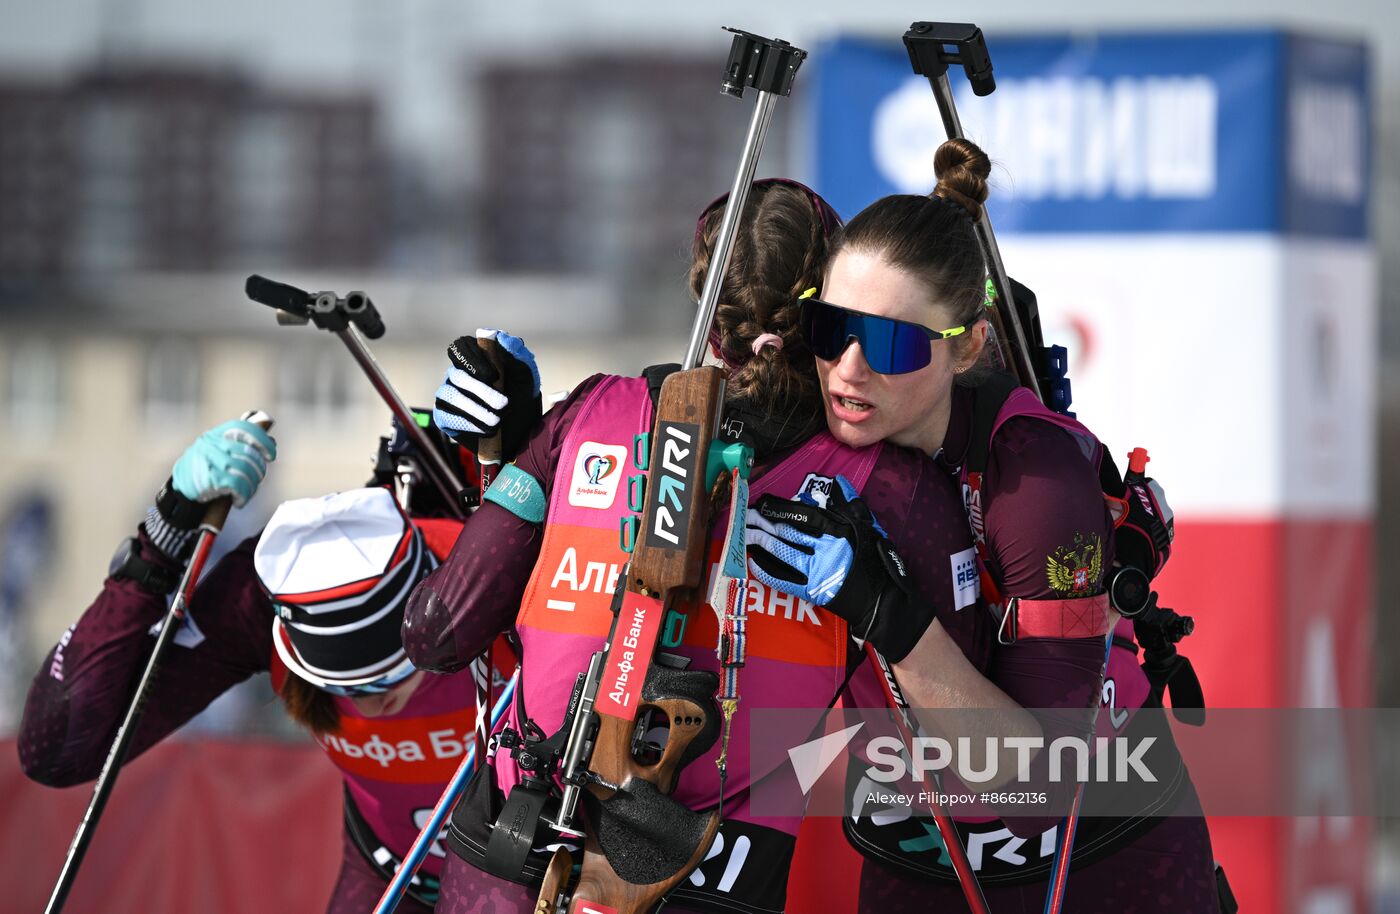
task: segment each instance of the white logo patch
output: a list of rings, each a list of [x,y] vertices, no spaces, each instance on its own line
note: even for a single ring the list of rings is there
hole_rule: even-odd
[[[960,552],[950,556],[954,609],[959,610],[976,602],[980,595],[980,580],[977,565],[975,547],[970,547]]]
[[[587,441],[582,444],[577,453],[568,496],[568,504],[577,507],[599,509],[609,509],[615,500],[628,456],[628,449],[624,446],[610,445]]]
[[[823,508],[827,507],[829,497],[835,482],[833,477],[809,473],[806,477],[797,495],[807,494],[815,501],[817,505]]]

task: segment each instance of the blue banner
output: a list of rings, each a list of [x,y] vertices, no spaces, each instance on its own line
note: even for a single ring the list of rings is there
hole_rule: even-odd
[[[993,158],[991,215],[999,232],[1282,232],[1367,237],[1371,132],[1367,54],[1360,43],[1316,40],[1273,31],[1039,37],[989,37],[998,89],[984,99],[973,96],[960,67],[949,70],[965,132]],[[903,43],[840,39],[814,52],[816,95],[813,111],[815,184],[846,217],[881,195],[929,192],[935,184],[932,153],[945,137],[928,80],[913,74]]]

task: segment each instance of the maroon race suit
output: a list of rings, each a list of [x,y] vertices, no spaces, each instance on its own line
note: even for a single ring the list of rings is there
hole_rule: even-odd
[[[335,698],[341,717],[340,729],[317,740],[345,779],[346,817],[343,865],[328,906],[328,914],[366,914],[383,893],[388,881],[365,857],[380,849],[400,861],[458,763],[474,717],[474,691],[469,672],[456,677],[427,677],[397,714],[371,719],[359,716],[350,698]],[[124,579],[107,578],[100,594],[48,655],[31,684],[17,743],[21,764],[28,777],[52,787],[69,786],[96,778],[155,641],[150,630],[166,615],[166,599]],[[253,560],[256,536],[241,542],[210,569],[191,596],[189,619],[163,658],[130,747],[133,758],[189,721],[224,692],[257,673],[272,671],[275,683],[288,673],[275,656],[272,640],[273,608],[256,575]],[[450,521],[419,521],[430,549],[443,553],[458,525]],[[379,733],[403,751],[411,739],[418,748],[391,763],[362,749]],[[152,544],[142,527],[138,533],[142,558],[179,572]],[[444,853],[439,846],[426,860],[422,873],[436,877]],[[432,908],[406,896],[397,910],[424,914]]]
[[[532,524],[489,502],[469,519],[450,557],[415,591],[405,617],[404,646],[415,663],[439,670],[457,670],[503,625],[513,624],[545,536]],[[955,486],[919,453],[879,444],[871,453],[880,456],[861,491],[900,551],[942,558],[910,565],[913,583],[955,626],[975,612],[969,607],[952,619],[953,572],[948,556],[971,551],[972,543]],[[732,771],[725,799],[726,818],[712,856],[675,891],[665,907],[669,911],[781,911],[793,845],[792,834],[747,818],[747,780]],[[463,860],[447,860],[438,911],[481,913],[533,909],[535,890],[497,878]],[[517,460],[516,467],[538,481],[550,502],[571,429],[585,417],[590,395],[605,379],[588,379],[547,416]],[[456,826],[464,808],[473,811],[479,834],[465,833],[464,847],[484,841],[491,808],[499,812],[501,799],[476,779],[453,820]],[[751,480],[756,488],[789,460],[797,464],[806,444],[760,458]],[[749,668],[740,675],[741,706],[766,707],[764,689],[753,687],[760,672],[751,649]],[[823,689],[813,688],[802,700],[821,708],[833,697],[845,672],[843,659],[828,673]],[[806,612],[827,631],[845,630],[834,617],[794,599],[785,603],[800,625]],[[750,645],[756,645],[756,627],[777,625],[772,619],[777,600],[766,601],[766,610],[749,606]],[[699,667],[714,662],[713,643],[693,649],[688,641],[682,647]],[[526,644],[522,681],[529,684],[534,666],[548,659],[532,657]],[[696,778],[714,772],[712,761],[696,760]],[[794,497],[803,484],[800,473],[783,497]],[[539,862],[527,861],[526,878]],[[531,717],[548,713],[525,707]],[[745,691],[744,674],[750,672],[750,689]],[[536,844],[548,843],[549,834],[542,834]]]
[[[1101,593],[1112,561],[1113,528],[1096,471],[1067,432],[1047,422],[1027,417],[1009,419],[993,438],[980,495],[991,574],[1004,596],[1031,599],[1064,599],[1076,585],[1085,593]],[[1068,882],[1067,911],[1125,914],[1217,911],[1217,892],[1210,841],[1195,793],[1183,768],[1175,792],[1163,798],[1175,816],[1142,818],[1116,836],[1112,819],[1082,819],[1075,849],[1101,838],[1102,848],[1082,863],[1077,855]],[[971,641],[959,641],[975,666],[1025,708],[1074,708],[1097,703],[1105,647],[1102,638],[1020,640],[1009,646],[997,643],[992,616],[983,612],[987,624]],[[875,829],[868,819],[856,830],[846,818],[847,839],[867,858],[860,883],[860,914],[891,914],[964,909],[962,891],[955,882],[928,878],[943,849],[918,819]],[[1045,877],[1008,885],[984,878],[997,867],[1013,883],[1016,866],[1002,866],[1006,860],[1047,867],[1053,850],[1034,836],[1053,821],[1009,818],[991,824],[978,856],[985,862],[983,885],[992,912],[1042,912],[1047,884]],[[973,422],[974,389],[955,386],[948,433],[932,464],[955,481],[967,453]],[[1078,581],[1072,572],[1091,566],[1098,570],[1098,579]]]

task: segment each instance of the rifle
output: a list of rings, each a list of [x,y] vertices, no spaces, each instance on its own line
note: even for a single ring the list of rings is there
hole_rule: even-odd
[[[384,335],[385,326],[371,299],[362,291],[352,291],[342,298],[332,291],[313,293],[254,274],[248,277],[245,287],[247,298],[276,310],[278,323],[285,325],[304,325],[310,322],[340,338],[419,452],[423,470],[447,503],[448,509],[457,519],[465,519],[468,507],[475,507],[477,495],[465,487],[458,472],[451,467],[429,438],[391,384],[363,339],[378,339]]]
[[[720,804],[709,814],[690,810],[669,797],[682,767],[709,750],[720,736],[722,713],[725,741],[737,700],[734,672],[743,662],[741,599],[721,615],[721,631],[728,633],[719,650],[727,684],[722,712],[714,697],[720,682],[715,673],[671,668],[655,651],[666,614],[699,592],[710,527],[710,486],[725,466],[735,487],[730,511],[741,512],[746,501],[744,484],[753,454],[743,446],[712,450],[724,397],[724,372],[717,367],[700,365],[739,222],[777,97],[787,95],[806,52],[783,42],[728,28],[734,34],[722,84],[722,92],[738,99],[749,86],[759,91],[682,367],[661,384],[652,429],[634,444],[634,466],[651,474],[629,480],[629,503],[642,507],[642,516],[624,518],[622,536],[631,558],[615,600],[607,642],[576,682],[563,730],[569,734],[559,758],[564,791],[557,814],[545,821],[560,832],[576,835],[577,806],[582,801],[587,818],[582,868],[567,909],[570,914],[601,910],[627,914],[644,913],[702,862],[718,830],[723,797],[725,751],[720,751]],[[551,914],[559,908],[571,858],[562,848],[551,859],[537,905],[540,914]],[[648,745],[643,738],[651,722],[662,720],[670,726],[665,746]]]
[[[417,452],[418,459],[396,468],[399,484],[396,494],[405,511],[409,510],[409,497],[420,466],[454,517],[462,521],[479,502],[480,492],[467,486],[459,471],[451,466],[405,404],[374,357],[363,337],[378,339],[386,332],[385,324],[367,293],[352,290],[342,298],[332,291],[310,292],[254,274],[248,277],[244,288],[249,299],[275,309],[279,324],[296,326],[310,323],[339,337],[382,399]],[[471,663],[475,704],[475,758],[485,758],[491,723],[489,713],[492,707],[490,649]],[[500,432],[479,442],[478,461],[483,470],[483,488],[487,483],[485,466],[500,463]],[[494,341],[480,340],[484,352],[496,361],[497,375],[504,384],[500,350]]]
[[[988,312],[1001,368],[1010,370],[1022,385],[1031,389],[1050,408],[1067,414],[1071,398],[1070,383],[1066,375],[1066,350],[1060,346],[1045,347],[1035,294],[1007,275],[989,215],[984,211],[973,227],[988,270]],[[962,65],[975,95],[982,97],[992,94],[996,86],[991,59],[980,27],[965,23],[914,22],[903,37],[914,72],[929,80],[948,139],[965,137],[947,72],[951,64]]]
[[[988,269],[988,309],[1003,367],[1011,368],[1020,384],[1031,389],[1051,410],[1070,415],[1071,390],[1064,347],[1045,346],[1035,293],[1007,275],[988,213],[984,210],[973,226]],[[996,90],[992,64],[981,30],[973,24],[914,22],[902,38],[915,73],[927,77],[935,97],[947,136],[951,139],[964,136],[947,73],[950,64],[961,64],[975,94],[981,98]],[[1070,810],[1057,829],[1054,860],[1044,909],[1047,914],[1058,914],[1062,910],[1084,786],[1077,788]],[[972,910],[985,910],[985,898],[979,909],[970,889],[976,887],[975,877],[967,881],[959,868],[959,877]],[[1164,639],[1155,657],[1165,657],[1164,664],[1171,664],[1176,651]],[[892,670],[877,656],[876,661],[886,675],[887,696],[892,685],[897,689]],[[1112,643],[1111,637],[1105,643],[1105,669]],[[1177,614],[1168,612],[1150,617],[1169,620]],[[1140,590],[1147,591],[1147,577],[1142,572]],[[1143,601],[1149,609],[1156,603],[1154,593],[1151,602]],[[1190,632],[1189,626],[1171,642]]]

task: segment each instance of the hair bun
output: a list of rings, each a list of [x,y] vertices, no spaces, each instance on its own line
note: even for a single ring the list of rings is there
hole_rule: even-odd
[[[984,151],[974,143],[964,138],[952,138],[940,145],[934,156],[934,167],[938,182],[932,194],[963,206],[974,220],[981,217],[983,204],[988,196],[987,178],[990,174],[990,160]]]

